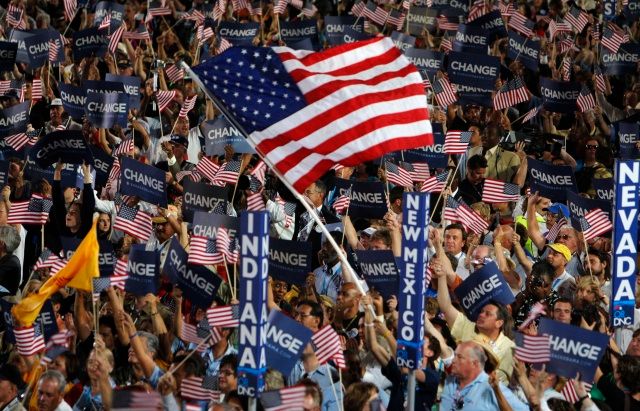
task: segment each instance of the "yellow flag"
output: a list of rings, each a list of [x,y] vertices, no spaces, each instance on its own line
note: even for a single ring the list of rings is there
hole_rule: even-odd
[[[80,244],[65,267],[56,274],[48,279],[41,287],[37,293],[30,295],[23,299],[12,308],[12,312],[16,319],[24,326],[30,326],[35,320],[45,302],[62,287],[69,286],[81,290],[92,292],[92,279],[99,276],[99,245],[97,239],[97,220],[94,220],[92,227]]]

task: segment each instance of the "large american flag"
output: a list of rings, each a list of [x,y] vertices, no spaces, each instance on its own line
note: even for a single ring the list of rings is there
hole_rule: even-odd
[[[439,192],[443,191],[446,186],[447,181],[449,174],[448,170],[430,177],[424,181],[421,188],[421,192]]]
[[[451,130],[447,131],[443,148],[444,154],[464,154],[466,151],[470,141],[473,132],[467,131]]]
[[[541,335],[535,336],[523,334],[516,334],[516,342],[522,341],[516,346],[515,357],[524,362],[533,363],[545,363],[550,361],[551,354],[550,339],[548,335]]]
[[[239,327],[239,304],[232,304],[234,305],[212,307],[207,309],[207,318],[208,322],[211,327],[230,328]]]
[[[594,209],[585,214],[580,220],[581,229],[585,241],[588,241],[600,235],[612,230],[613,226],[607,214],[600,209]]]
[[[330,360],[334,360],[339,368],[346,368],[346,364],[340,340],[338,335],[331,325],[327,325],[312,335],[312,341],[315,346],[315,353],[319,364],[323,364]]]
[[[497,180],[489,179],[485,179],[482,197],[482,201],[488,203],[496,203],[518,201],[520,197],[520,188],[518,185]]]
[[[51,209],[53,205],[53,201],[50,199],[34,193],[29,200],[12,203],[8,214],[7,221],[8,224],[34,224],[41,225],[46,223]]]
[[[233,47],[193,69],[210,91],[219,98],[249,134],[249,139],[295,188],[301,192],[336,163],[350,166],[379,157],[387,152],[429,145],[433,139],[421,77],[415,68],[395,47],[390,38],[382,37],[343,45],[322,52],[296,51],[282,47],[269,48]]]
[[[432,84],[432,89],[434,93],[438,105],[442,106],[446,106],[451,105],[456,103],[458,99],[457,93],[455,87],[446,78],[442,77],[443,78],[436,79]]]
[[[564,18],[566,22],[573,26],[576,32],[580,33],[588,23],[588,17],[586,13],[582,10],[574,6],[572,6],[570,10],[566,13]]]
[[[593,109],[596,105],[594,94],[584,84],[579,95],[576,102],[577,106],[581,112],[585,112]]]
[[[150,238],[152,231],[152,223],[151,216],[145,212],[135,208],[130,207],[122,203],[115,219],[113,228],[124,232],[130,235],[145,241]]]
[[[500,110],[529,100],[529,93],[522,79],[517,77],[512,80],[507,82],[495,95],[493,99],[494,109],[496,110]]]
[[[413,185],[412,177],[409,171],[395,164],[386,161],[385,167],[386,171],[386,176],[388,181],[393,184],[404,187],[412,187]]]
[[[454,222],[459,222],[475,233],[479,234],[483,234],[490,224],[471,208],[462,202],[458,202],[453,197],[448,197],[444,212],[444,215],[447,220]]]

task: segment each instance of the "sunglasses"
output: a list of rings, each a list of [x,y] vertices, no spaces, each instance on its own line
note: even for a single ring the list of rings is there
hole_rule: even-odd
[[[585,148],[588,149],[597,149],[600,147],[597,145],[590,145],[589,144],[585,145]]]
[[[568,239],[571,238],[570,235],[565,234],[563,235],[558,235],[556,238],[557,241],[559,239],[566,240]]]

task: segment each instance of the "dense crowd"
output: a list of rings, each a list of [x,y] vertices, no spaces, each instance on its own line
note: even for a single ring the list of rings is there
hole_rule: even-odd
[[[238,394],[238,328],[219,328],[219,339],[202,347],[185,335],[185,325],[206,324],[206,307],[197,306],[161,271],[158,292],[137,296],[112,285],[96,295],[65,286],[50,297],[56,331],[65,338],[47,342],[47,348],[25,355],[7,337],[20,328],[20,319],[11,317],[10,306],[37,292],[56,268],[44,263],[46,253],[65,254],[67,239],[82,240],[90,231],[96,214],[98,240],[112,244],[114,260],[126,261],[134,244],[159,253],[161,268],[174,238],[189,252],[193,225],[183,215],[183,187],[203,159],[218,166],[239,162],[235,183],[227,182],[227,216],[238,217],[258,192],[269,215],[271,238],[311,243],[311,269],[302,285],[269,277],[267,297],[269,310],[279,310],[315,332],[330,324],[339,335],[346,365],[320,364],[312,346],[308,345],[289,376],[267,364],[265,391],[300,385],[305,387],[304,410],[402,410],[408,398],[408,369],[397,366],[398,295],[384,295],[370,286],[364,295],[306,209],[270,169],[254,184],[261,161],[257,154],[236,151],[231,145],[207,154],[204,126],[222,115],[189,75],[176,76],[178,60],[191,66],[221,52],[224,39],[202,30],[216,6],[203,1],[165,0],[169,13],[146,19],[149,3],[127,0],[121,17],[129,32],[145,26],[151,40],[122,38],[112,54],[74,59],[72,41],[65,44],[63,63],[33,68],[19,61],[1,80],[16,80],[25,87],[8,87],[0,98],[2,110],[30,99],[39,80],[43,96],[31,102],[29,130],[41,136],[60,129],[81,130],[92,149],[114,158],[130,157],[166,173],[168,206],[160,207],[120,193],[117,172],[98,185],[94,166],[57,163],[50,176],[31,174],[25,148],[14,150],[4,143],[0,159],[8,161],[7,182],[0,197],[0,285],[4,321],[0,324],[0,411],[31,410],[56,411],[134,408],[176,410],[248,410],[249,398]],[[623,75],[603,75],[604,91],[595,86],[600,69],[603,1],[532,0],[508,4],[478,1],[466,8],[502,11],[506,21],[517,12],[534,23],[532,38],[541,40],[539,64],[535,71],[508,56],[508,38],[492,37],[488,53],[501,59],[496,91],[515,77],[525,80],[530,99],[500,110],[471,103],[436,106],[432,88],[426,87],[431,123],[447,130],[471,131],[466,154],[448,156],[444,167],[430,169],[431,176],[450,170],[445,190],[431,193],[429,284],[426,295],[423,358],[416,372],[415,410],[640,410],[640,312],[630,326],[613,328],[611,321],[611,231],[584,242],[583,233],[567,223],[552,237],[546,235],[561,219],[572,217],[568,206],[528,190],[528,159],[572,168],[580,196],[597,199],[594,181],[612,178],[615,159],[620,157],[619,121],[638,124],[639,65]],[[337,165],[301,193],[325,223],[340,229],[330,232],[359,276],[356,250],[389,250],[401,258],[404,191],[420,191],[420,181],[403,188],[391,179],[383,161],[377,160],[351,167]],[[610,342],[591,381],[560,376],[515,358],[515,331],[536,336],[541,317],[608,335]],[[140,78],[141,108],[129,110],[127,127],[97,128],[86,118],[70,118],[59,95],[61,83],[81,87],[86,80],[105,80],[107,74]],[[253,46],[286,45],[279,35],[280,22],[306,20],[316,21],[321,45],[328,47],[323,17],[349,14],[354,2],[317,0],[313,4],[290,2],[278,17],[269,2],[226,2],[218,20],[261,24]],[[8,42],[14,30],[51,29],[66,37],[93,25],[95,3],[79,4],[73,16],[66,16],[63,0],[16,0],[3,4],[1,35]],[[496,262],[516,300],[508,306],[491,300],[482,308],[475,322],[469,320],[454,292],[464,281],[490,262]],[[341,179],[351,182],[382,182],[387,196],[388,212],[380,219],[349,216],[348,208],[333,209]],[[540,77],[579,82],[594,92],[596,105],[587,110],[556,114],[541,107]],[[50,197],[53,202],[46,224],[7,224],[13,205],[36,196]],[[152,215],[153,233],[145,240],[113,228],[122,204]],[[205,266],[225,280],[217,290],[213,306],[238,305],[238,266],[227,262]],[[447,221],[443,207],[449,197],[464,202],[488,224],[481,234],[458,222]],[[515,184],[522,190],[519,201],[489,204],[482,201],[484,181],[488,178]],[[573,6],[583,10],[588,20],[583,27],[549,41],[548,25],[565,17]],[[616,2],[614,21],[635,47],[640,36],[637,14],[622,12],[638,2]],[[446,52],[447,34],[437,26],[415,37],[415,48]],[[192,377],[211,377],[213,398],[194,400],[182,389]],[[397,25],[376,23],[366,16],[358,18],[370,35],[390,35]],[[410,15],[412,5],[381,1],[377,8]],[[145,404],[118,402],[131,392],[145,393]],[[159,105],[157,91],[175,91],[169,103]],[[16,22],[7,18],[10,5],[25,11]],[[64,171],[77,173],[83,183],[63,182]],[[187,115],[178,115],[185,102],[194,97],[196,104]],[[540,111],[523,121],[532,108]],[[440,71],[431,82],[448,75]],[[295,203],[295,212],[282,206]],[[190,18],[200,11],[204,19]]]

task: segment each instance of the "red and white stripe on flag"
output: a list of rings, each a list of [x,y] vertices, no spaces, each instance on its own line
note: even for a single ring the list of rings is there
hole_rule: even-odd
[[[32,325],[31,327],[18,328],[14,328],[14,334],[16,342],[16,347],[19,354],[26,356],[33,355],[45,349],[45,342],[42,335],[36,335],[35,329]]]
[[[545,363],[550,361],[551,354],[550,339],[548,335],[539,335],[533,336],[524,334],[522,336],[523,346],[517,346],[515,352],[515,356],[523,362],[536,363]]]
[[[335,330],[330,325],[326,325],[312,336],[312,340],[316,347],[316,356],[320,364],[323,364],[332,359],[335,360],[336,364],[339,368],[346,368],[346,364],[339,337]]]

